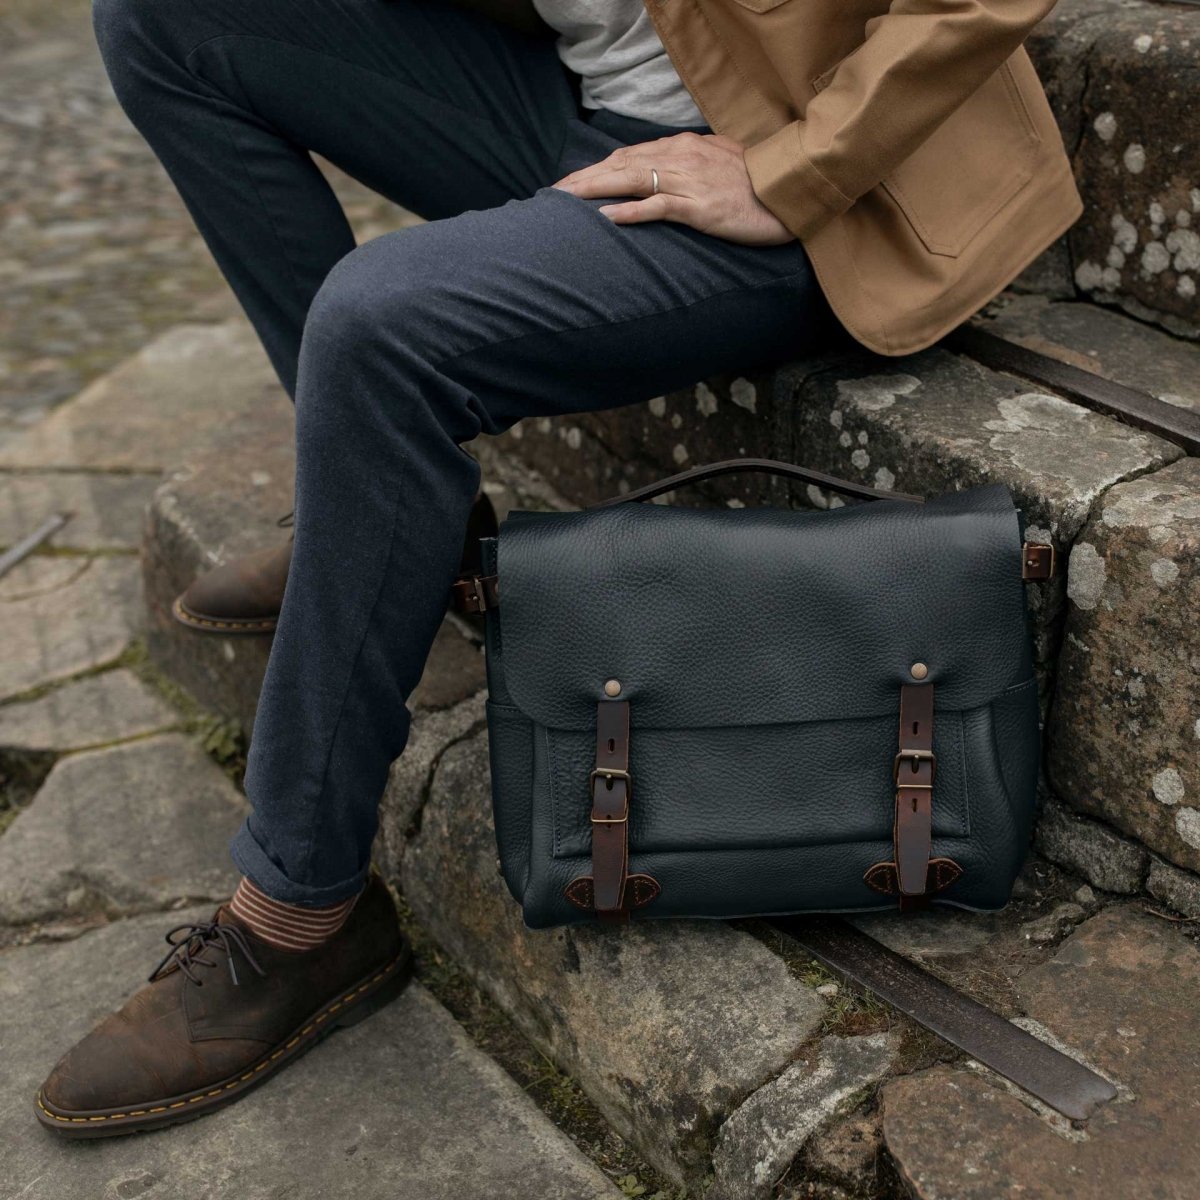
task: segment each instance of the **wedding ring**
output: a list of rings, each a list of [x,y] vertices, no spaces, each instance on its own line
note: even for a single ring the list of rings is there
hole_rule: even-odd
[[[652,191],[652,195],[658,195],[660,188],[658,171],[652,168],[651,168]]]

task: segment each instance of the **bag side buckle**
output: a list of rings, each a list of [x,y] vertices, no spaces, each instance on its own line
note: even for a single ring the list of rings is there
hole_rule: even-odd
[[[1052,544],[1027,543],[1022,546],[1022,579],[1026,581],[1051,579],[1055,574],[1056,568],[1056,550]]]

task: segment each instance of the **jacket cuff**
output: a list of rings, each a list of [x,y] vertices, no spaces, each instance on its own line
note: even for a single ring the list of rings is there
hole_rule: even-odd
[[[802,122],[796,120],[743,152],[755,195],[801,242],[812,236],[831,220],[849,209],[855,201],[845,195],[817,169],[805,151],[801,139]]]

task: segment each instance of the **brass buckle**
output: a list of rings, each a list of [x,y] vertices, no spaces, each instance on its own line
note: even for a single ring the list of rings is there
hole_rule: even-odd
[[[899,788],[922,789],[932,789],[933,783],[936,773],[936,756],[932,750],[914,749],[902,749],[895,757],[893,767],[893,777],[895,785]],[[930,765],[930,783],[901,783],[899,776],[902,763],[908,761],[916,763],[928,761]]]
[[[619,779],[625,781],[625,806],[623,814],[619,817],[609,818],[598,818],[594,814],[591,818],[593,824],[619,824],[626,823],[628,819],[628,808],[632,790],[632,779],[628,770],[613,768],[606,768],[596,767],[589,773],[589,789],[593,796],[593,811],[595,804],[594,794],[596,777],[600,777],[608,780]]]

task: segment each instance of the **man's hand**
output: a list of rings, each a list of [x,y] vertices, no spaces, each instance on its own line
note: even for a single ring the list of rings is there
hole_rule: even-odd
[[[646,197],[603,206],[598,210],[616,224],[631,224],[663,220],[681,223],[725,240],[750,245],[779,245],[794,240],[789,230],[755,196],[740,145],[725,136],[684,133],[619,149],[603,160],[563,178],[553,186],[585,199],[621,196]],[[659,192],[653,192],[656,172]]]

